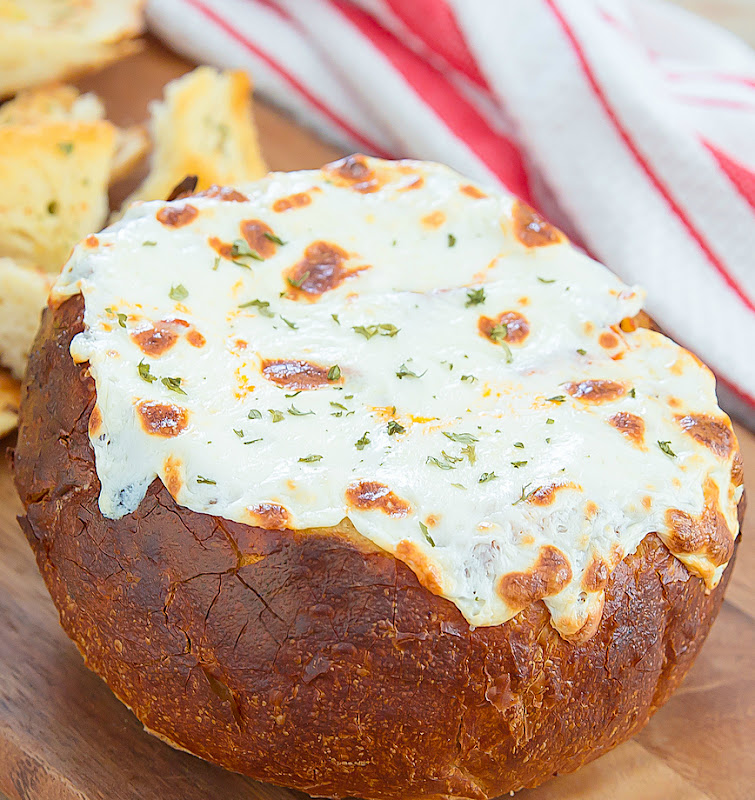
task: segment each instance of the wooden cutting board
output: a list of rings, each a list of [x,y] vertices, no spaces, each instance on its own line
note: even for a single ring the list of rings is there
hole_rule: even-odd
[[[6,462],[0,465],[0,791],[14,800],[218,800],[305,798],[303,794],[254,782],[174,750],[144,732],[135,717],[111,695],[105,684],[85,667],[74,645],[66,638],[15,517],[21,511]],[[698,660],[681,688],[639,736],[573,775],[556,778],[539,789],[519,793],[520,800],[744,800],[755,796],[755,588],[755,508],[744,530],[738,560],[720,616]],[[191,66],[150,41],[145,52],[81,82],[82,87],[98,91],[107,101],[111,118],[127,124],[145,119],[147,101],[159,95],[163,84]],[[341,153],[322,143],[261,102],[256,111],[264,154],[271,168],[286,170],[318,166]],[[750,497],[755,499],[755,436],[738,429],[744,455]],[[113,190],[116,203],[132,186],[123,184]],[[13,447],[12,437],[2,443]]]

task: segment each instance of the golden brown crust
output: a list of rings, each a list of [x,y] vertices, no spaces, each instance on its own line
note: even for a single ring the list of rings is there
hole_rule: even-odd
[[[74,298],[46,312],[28,372],[15,463],[15,480],[27,513],[20,519],[65,628],[88,662],[149,729],[167,741],[234,770],[320,795],[396,799],[456,797],[482,799],[539,783],[556,772],[570,772],[638,731],[680,682],[695,657],[720,606],[730,569],[710,594],[652,533],[608,577],[604,610],[591,638],[567,642],[551,626],[545,605],[537,600],[504,625],[472,630],[453,604],[423,588],[407,565],[372,546],[347,527],[318,531],[266,530],[189,511],[177,505],[162,484],[155,480],[137,511],[115,522],[102,517],[97,506],[99,487],[87,430],[96,395],[85,365],[74,365],[67,348],[81,325],[82,299]]]

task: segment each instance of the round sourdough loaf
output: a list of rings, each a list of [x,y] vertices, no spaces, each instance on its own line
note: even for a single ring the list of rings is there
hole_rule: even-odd
[[[173,486],[169,473],[152,478],[132,509],[116,511],[103,500],[107,463],[94,446],[103,435],[118,438],[107,396],[127,388],[96,383],[93,361],[74,361],[76,335],[95,328],[86,316],[92,295],[84,284],[81,291],[54,294],[45,313],[25,378],[14,477],[26,514],[20,520],[66,630],[90,666],[153,733],[176,747],[258,779],[329,797],[400,798],[487,798],[540,783],[556,773],[573,771],[637,732],[677,687],[692,663],[720,607],[734,556],[736,524],[728,521],[698,456],[691,473],[706,506],[697,518],[683,499],[666,511],[667,529],[645,533],[625,552],[615,544],[614,557],[579,562],[579,549],[538,543],[540,556],[530,569],[494,574],[500,606],[496,620],[473,625],[480,608],[453,595],[447,562],[423,559],[420,546],[386,546],[358,514],[344,516],[337,524],[303,527],[292,516],[235,518],[226,502],[222,513],[192,510],[183,499],[188,472]],[[166,330],[154,324],[147,339],[132,307],[123,317],[110,305],[104,331],[131,337],[146,391],[184,391],[174,401],[196,420],[191,381],[160,385],[144,376],[159,375]],[[685,436],[726,465],[728,498],[741,497],[741,463],[726,415],[675,414],[672,421]],[[617,453],[626,442],[651,458],[683,459],[677,442],[639,440],[629,412],[604,411]],[[335,269],[332,250],[308,255],[309,272],[290,281],[288,302],[315,305]],[[504,500],[517,511],[525,504],[534,535],[560,484],[542,485]],[[451,442],[486,453],[482,428],[474,435],[447,436],[446,469],[429,462],[429,480],[445,480],[462,462]],[[522,323],[508,313],[499,342],[481,322],[480,339],[520,355]],[[560,235],[527,210],[520,240],[525,247],[553,243]],[[584,382],[550,400],[543,418],[579,426],[557,415],[570,403],[584,402]],[[397,494],[375,511],[388,527],[395,515],[403,519],[422,501]],[[355,158],[334,167],[336,176],[368,184],[376,162]],[[176,293],[185,327],[203,333],[188,298],[196,288],[187,281]],[[444,528],[425,515],[416,526],[431,548],[444,547]],[[297,395],[293,416],[298,417],[311,394],[338,388],[318,381],[315,386],[276,388]],[[186,198],[147,213],[185,226]],[[223,489],[219,468],[210,456],[198,483]],[[332,383],[360,386],[345,358]],[[394,437],[410,426],[395,408],[381,426],[394,422]],[[640,314],[615,330],[614,339],[648,321]],[[210,201],[239,202],[236,191],[218,189]],[[247,270],[231,260],[246,252],[239,244],[222,269]],[[472,465],[483,487],[494,482],[479,462]],[[371,497],[385,498],[393,488],[371,483]],[[445,248],[457,246],[458,230],[442,232]],[[576,580],[577,599],[554,601]],[[302,453],[323,449],[322,441],[304,439]],[[511,466],[513,475],[527,463],[525,451]],[[271,300],[256,298],[256,310],[269,312]],[[602,348],[614,356],[619,342],[602,341]],[[271,228],[269,243],[288,241]],[[572,607],[581,603],[591,607],[579,617]],[[578,490],[589,493],[587,472]]]

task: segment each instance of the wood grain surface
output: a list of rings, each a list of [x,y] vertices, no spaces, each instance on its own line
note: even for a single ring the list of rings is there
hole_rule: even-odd
[[[111,695],[105,684],[85,667],[77,651],[58,625],[57,616],[15,517],[21,511],[6,462],[0,465],[0,792],[15,800],[220,800],[304,798],[301,793],[265,785],[225,771],[171,748],[144,732],[135,717]],[[573,775],[557,777],[539,789],[518,793],[520,800],[740,800],[755,797],[755,698],[755,510],[745,524],[735,571],[718,621],[685,683],[640,735]],[[143,53],[79,83],[103,94],[113,120],[134,123],[145,118],[148,99],[158,96],[164,83],[190,67],[151,41]],[[340,152],[316,140],[268,106],[259,103],[256,112],[264,152],[271,169],[317,167]],[[750,498],[755,498],[755,436],[738,428]],[[114,200],[124,196],[131,184],[114,187]],[[11,437],[0,444],[0,448],[14,446]]]

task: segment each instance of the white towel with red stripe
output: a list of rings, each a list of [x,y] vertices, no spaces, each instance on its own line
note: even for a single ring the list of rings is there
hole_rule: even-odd
[[[671,336],[701,356],[718,374],[720,400],[730,412],[755,428],[755,53],[729,33],[660,0],[150,0],[148,11],[151,28],[176,50],[200,62],[249,70],[260,92],[344,148],[389,157],[409,157],[441,161],[477,180],[501,185],[531,203],[628,283],[644,285],[648,292],[647,309]]]

